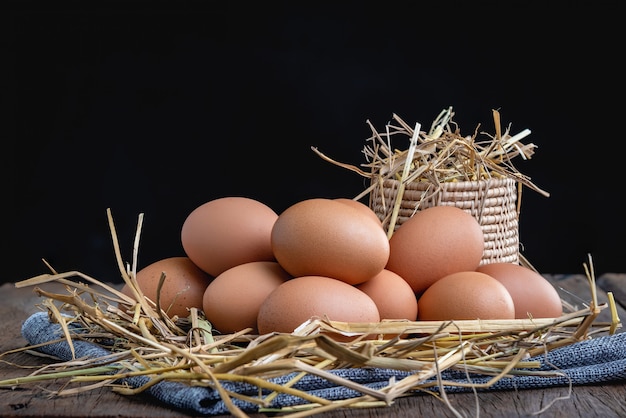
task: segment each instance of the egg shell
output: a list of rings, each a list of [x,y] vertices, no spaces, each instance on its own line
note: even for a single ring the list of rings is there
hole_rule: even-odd
[[[259,333],[264,334],[274,332],[291,333],[302,324],[313,317],[326,317],[332,321],[378,323],[380,319],[379,313],[375,303],[368,295],[355,287],[337,279],[320,276],[303,276],[294,278],[282,284],[268,295],[260,307],[257,322]]]
[[[357,200],[346,198],[335,198],[334,200],[348,205],[355,208],[360,211],[366,216],[370,218],[382,227],[382,223],[377,214],[367,205]]]
[[[197,265],[206,272],[215,277],[232,267],[249,262],[258,261],[276,261],[271,246],[270,238],[273,225],[279,215],[273,209],[261,202],[250,198],[238,196],[231,196],[214,199],[201,205],[189,214],[182,225],[181,234],[181,242],[186,255]]]
[[[418,307],[417,297],[408,283],[401,277],[395,273],[384,268],[380,273],[371,279],[363,283],[355,286],[360,290],[364,292],[374,300],[379,312],[381,319],[395,319],[399,320],[404,319],[414,321],[417,319]]]
[[[386,265],[389,255],[389,242],[385,233],[380,224],[364,214],[363,211],[332,199],[313,198],[297,202],[282,212],[274,224],[271,235],[271,245],[277,261],[294,277],[305,276],[322,276],[329,277],[354,285],[367,281],[380,272]]]
[[[203,296],[203,310],[206,317],[215,329],[224,334],[237,332],[247,328],[252,328],[253,332],[257,332],[257,317],[260,306],[267,296],[280,285],[292,277],[276,262],[270,261],[258,261],[243,264],[230,268],[219,275],[208,285]]]
[[[556,289],[548,280],[538,273],[522,265],[510,263],[492,263],[479,266],[477,271],[487,274],[493,277],[505,286],[511,295],[515,305],[515,319],[540,318],[552,318],[561,316],[563,312],[561,299]]]
[[[159,260],[142,268],[136,272],[137,283],[145,297],[156,303],[158,286],[162,273],[166,275],[160,294],[160,307],[170,316],[188,317],[190,308],[203,309],[203,294],[213,278],[197,266],[187,257],[171,257]],[[121,290],[126,295],[134,297],[133,290],[125,283]]]
[[[454,320],[462,320],[515,319],[515,308],[513,299],[504,285],[487,274],[475,271],[465,271],[451,274],[438,280],[425,290],[418,300],[419,307],[418,320],[433,320],[437,321]]]
[[[471,214],[459,208],[452,206],[434,206],[416,212],[413,216],[402,223],[394,232],[389,241],[390,245],[390,254],[386,268],[396,273],[405,279],[411,286],[415,293],[419,294],[441,278],[456,272],[475,270],[480,264],[484,250],[484,237],[481,226]]]

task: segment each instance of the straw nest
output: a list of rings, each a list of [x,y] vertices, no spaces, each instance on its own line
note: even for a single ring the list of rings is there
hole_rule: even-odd
[[[114,345],[104,346],[112,352],[110,357],[54,363],[24,377],[0,381],[0,386],[26,385],[48,379],[63,383],[55,395],[66,395],[106,386],[122,394],[133,395],[160,381],[173,380],[215,388],[234,416],[247,415],[232,403],[232,398],[242,398],[258,404],[261,412],[268,412],[269,402],[280,392],[302,397],[302,405],[271,412],[292,416],[306,416],[338,408],[379,407],[390,405],[396,398],[418,392],[430,393],[452,408],[442,388],[447,385],[467,386],[474,390],[490,386],[503,377],[519,374],[558,375],[558,369],[553,372],[532,371],[538,364],[528,360],[530,356],[590,338],[599,333],[613,333],[620,325],[612,297],[607,304],[597,304],[592,264],[585,267],[593,296],[587,308],[578,311],[572,307],[560,318],[516,320],[418,322],[412,321],[385,321],[378,323],[342,323],[323,318],[312,318],[291,334],[253,335],[249,329],[227,335],[215,334],[200,310],[191,309],[188,318],[169,317],[159,304],[144,297],[136,282],[136,257],[143,215],[139,216],[132,263],[125,265],[121,256],[111,212],[107,211],[118,266],[124,280],[134,291],[135,297],[129,297],[103,282],[76,271],[60,273],[49,267],[52,272],[16,283],[18,287],[34,286],[35,291],[44,298],[41,307],[48,311],[50,320],[60,323],[65,332],[65,339],[72,348],[75,336],[69,334],[67,323],[79,323],[86,332],[79,337],[99,345],[103,341],[115,341]],[[296,372],[293,382],[308,374],[316,375],[362,393],[359,397],[337,401],[323,399],[293,388],[291,384],[280,386],[270,383],[269,378]],[[386,368],[413,372],[408,377],[390,382],[386,387],[375,390],[329,373],[333,368]],[[441,381],[441,372],[449,368],[492,377],[489,383],[481,385]],[[221,385],[224,381],[244,382],[269,390],[271,395],[247,396],[230,392]],[[141,374],[151,378],[147,385],[135,389],[115,384],[115,380]],[[595,318],[608,305],[613,313],[612,323],[598,323]],[[44,291],[45,284],[54,281],[65,285],[67,294]],[[353,336],[352,340],[339,342],[331,337],[335,333]],[[15,351],[32,350],[37,347],[26,347]],[[432,383],[432,378],[439,379],[437,386]]]

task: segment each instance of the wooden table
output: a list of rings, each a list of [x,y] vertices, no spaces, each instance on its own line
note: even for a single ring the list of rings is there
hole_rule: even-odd
[[[498,417],[530,416],[553,403],[541,416],[586,417],[626,417],[626,381],[613,384],[582,386],[573,386],[571,393],[567,387],[531,390],[482,392],[476,395],[469,393],[447,395],[451,404],[462,416]],[[58,388],[58,383],[45,381],[36,385],[21,386],[15,389],[0,389],[0,417],[188,417],[192,415],[156,403],[153,399],[141,396],[128,397],[114,393],[109,388],[102,388],[66,397],[49,398],[45,388]],[[20,332],[21,323],[38,309],[35,305],[42,300],[29,288],[17,288],[12,284],[5,284],[0,287],[0,314],[3,332],[0,336],[0,353],[26,346],[26,342]],[[397,399],[391,406],[378,408],[336,410],[332,412],[315,414],[319,417],[417,417],[422,416],[455,417],[455,413],[440,400],[428,395],[416,395]],[[545,275],[560,290],[563,299],[580,306],[590,299],[589,285],[584,275]],[[618,314],[623,321],[626,316],[626,274],[608,274],[597,278],[598,298],[600,303],[607,301],[607,291],[612,292],[618,305]],[[0,357],[0,379],[27,375],[28,371],[17,368],[15,364],[32,366],[34,371],[51,360],[21,352]],[[610,313],[605,308],[598,320],[610,320]],[[56,283],[49,283],[47,288],[54,291]],[[264,417],[264,414],[251,414],[250,417]]]

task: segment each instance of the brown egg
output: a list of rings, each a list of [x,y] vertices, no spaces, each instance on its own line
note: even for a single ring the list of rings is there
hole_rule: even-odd
[[[481,226],[472,215],[459,208],[452,206],[433,206],[417,212],[397,228],[389,241],[390,245],[390,255],[386,268],[398,274],[408,282],[416,294],[421,293],[438,280],[443,277],[456,272],[475,270],[480,264],[484,249],[484,237]]]
[[[419,306],[418,319],[442,321],[447,320],[460,320],[515,319],[515,308],[513,299],[504,285],[487,274],[475,271],[455,272],[438,280],[425,290],[418,301]]]
[[[262,202],[250,198],[233,196],[220,198],[208,202],[194,209],[184,221],[181,232],[181,242],[187,256],[197,265],[206,272],[215,277],[228,269],[237,265],[255,261],[275,261],[270,240],[271,231],[274,223],[278,216],[276,212]]]
[[[248,328],[257,331],[257,317],[260,306],[268,295],[281,284],[292,277],[276,262],[270,261],[258,261],[243,264],[230,268],[219,275],[209,284],[204,293],[203,300],[203,309],[206,317],[212,324],[215,329],[222,333],[233,333]]]
[[[365,282],[380,272],[386,265],[389,255],[389,243],[383,228],[360,210],[349,205],[332,199],[314,198],[301,201],[289,207],[278,216],[271,233],[271,245],[277,261],[293,276],[321,276],[330,277],[353,285]]]
[[[505,286],[511,295],[515,305],[515,319],[540,318],[553,318],[563,315],[561,299],[557,291],[549,281],[538,273],[528,268],[518,264],[508,263],[492,263],[482,265],[477,268],[477,271],[487,274],[493,277]]]
[[[160,295],[160,306],[171,318],[175,315],[181,317],[187,317],[189,313],[188,309],[193,307],[202,310],[203,306],[202,301],[205,290],[213,278],[194,264],[188,257],[172,257],[159,260],[143,268],[136,273],[137,282],[144,296],[156,303],[158,286],[162,273],[166,274]],[[121,290],[124,294],[135,297],[126,283]]]
[[[304,276],[291,279],[282,284],[267,297],[260,307],[257,321],[259,333],[264,334],[274,332],[292,333],[299,326],[313,317],[326,317],[332,321],[377,323],[381,320],[375,303],[368,295],[355,287],[337,279],[320,276]]]
[[[380,273],[371,279],[363,283],[355,286],[360,290],[364,292],[374,300],[379,312],[381,319],[404,319],[414,321],[417,319],[418,305],[417,299],[410,285],[401,277],[395,273],[384,268]]]

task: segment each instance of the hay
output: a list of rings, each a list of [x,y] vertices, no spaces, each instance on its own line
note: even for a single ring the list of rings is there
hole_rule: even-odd
[[[198,309],[191,309],[188,318],[170,317],[142,294],[135,279],[136,256],[131,266],[125,266],[120,254],[111,212],[107,211],[118,263],[124,282],[133,288],[135,298],[127,296],[110,286],[78,271],[46,274],[16,283],[17,287],[32,286],[44,299],[40,306],[48,311],[50,319],[64,326],[69,322],[78,323],[84,331],[79,338],[99,344],[103,341],[115,341],[114,346],[104,345],[112,354],[106,358],[79,359],[47,366],[27,376],[1,381],[0,386],[15,386],[56,379],[65,383],[54,395],[60,396],[107,386],[122,394],[133,395],[162,380],[175,380],[215,388],[234,416],[246,416],[230,399],[237,397],[257,403],[262,411],[277,394],[286,393],[301,397],[302,405],[277,411],[294,416],[305,416],[339,408],[381,407],[389,405],[397,398],[418,391],[432,393],[452,408],[443,392],[436,393],[427,379],[436,378],[441,387],[441,372],[448,369],[491,376],[489,383],[474,386],[470,383],[444,382],[448,386],[488,387],[503,377],[531,373],[540,365],[526,359],[530,356],[581,341],[599,333],[612,332],[621,325],[615,313],[611,324],[597,323],[596,317],[608,304],[598,305],[592,266],[586,270],[593,296],[588,308],[567,313],[559,318],[516,320],[467,321],[383,321],[379,323],[342,323],[323,318],[312,318],[290,334],[254,335],[249,329],[226,335],[214,334],[210,324]],[[363,393],[359,397],[338,401],[322,399],[288,385],[281,386],[271,383],[269,378],[298,372],[292,383],[309,373]],[[330,373],[332,369],[379,367],[413,372],[409,376],[377,390]],[[245,382],[271,391],[271,395],[254,397],[228,392],[220,382]],[[150,377],[150,383],[135,389],[112,384],[118,379],[139,375]],[[68,294],[52,293],[42,289],[49,281],[65,284]],[[71,347],[74,338],[65,327],[65,338]],[[142,219],[141,214],[134,249],[136,255]],[[333,339],[337,333],[353,338],[348,341]],[[535,371],[538,376],[551,372]]]

